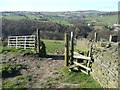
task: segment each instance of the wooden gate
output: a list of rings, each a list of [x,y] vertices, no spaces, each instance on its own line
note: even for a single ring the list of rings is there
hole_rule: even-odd
[[[29,35],[27,36],[8,36],[8,47],[11,48],[17,48],[15,49],[22,48],[26,49],[29,48],[35,48],[35,46],[36,40],[35,35]]]

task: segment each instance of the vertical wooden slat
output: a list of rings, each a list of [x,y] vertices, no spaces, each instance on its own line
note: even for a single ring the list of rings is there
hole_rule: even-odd
[[[25,38],[24,45],[24,49],[26,49],[26,35],[25,37],[24,40]]]
[[[71,32],[71,44],[70,42],[71,46],[71,51],[70,49],[71,53],[71,59],[70,60],[72,65],[73,63],[73,58],[74,46],[74,32]]]
[[[16,50],[18,46],[17,44],[18,42],[18,37],[16,35]]]
[[[95,42],[97,42],[98,38],[98,34],[99,33],[95,32],[94,37]]]
[[[68,33],[65,33],[65,66],[68,66],[69,64],[69,40]]]
[[[89,57],[91,57],[92,60],[92,52],[93,46],[93,42],[91,42],[89,48],[88,58]],[[89,61],[88,59],[87,63],[87,67],[90,68],[91,68],[90,65],[92,61]],[[87,70],[88,76],[90,73],[91,72]]]

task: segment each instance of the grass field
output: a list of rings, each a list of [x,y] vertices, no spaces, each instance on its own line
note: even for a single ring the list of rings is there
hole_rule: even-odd
[[[26,17],[24,16],[15,15],[3,16],[5,18],[11,20],[20,20],[24,19],[35,20],[35,19],[39,21],[40,18],[39,17],[34,15],[28,15],[30,14],[26,15]],[[47,21],[55,22],[61,24],[68,25],[72,25],[74,24],[70,24],[66,19],[62,18],[52,17],[52,16],[48,19],[50,20],[44,21],[41,20],[40,22],[49,22]]]
[[[17,20],[28,19],[33,20],[38,19],[38,17],[33,15],[27,15],[26,17],[24,16],[14,15],[11,15],[7,16],[2,16],[5,18],[11,20]]]
[[[118,16],[117,15],[113,15],[111,16],[101,16],[103,17],[97,16],[90,16],[86,17],[86,21],[87,19],[89,24],[90,22],[91,21],[96,21],[95,24],[96,25],[111,25],[117,22],[118,20]]]
[[[57,51],[62,52],[64,51],[64,41],[62,40],[43,40],[46,46],[47,53],[56,53]]]
[[[72,24],[66,20],[67,19],[61,18],[51,17],[50,21],[59,23],[60,24],[68,25],[71,26],[69,25],[73,26],[73,24]]]
[[[23,16],[19,16],[14,15],[10,16],[4,16],[4,18],[11,20],[18,20],[27,19]]]
[[[63,55],[65,46],[65,41],[63,40],[49,40],[43,39],[44,42],[46,47],[46,51],[48,54],[52,53],[53,54],[59,52],[57,53],[62,53]],[[80,38],[77,42],[77,45],[74,46],[74,50],[78,52],[82,52],[87,53],[88,51],[88,40],[84,39],[85,40],[80,40]],[[21,52],[25,52],[23,51],[28,52],[32,50],[30,49],[26,49],[28,50],[22,49],[9,48],[6,46],[7,47],[0,46],[1,50],[0,48],[0,53],[12,51],[13,52],[19,52],[17,51]]]
[[[56,53],[57,51],[60,52],[64,52],[64,44],[65,46],[64,42],[65,44],[64,40],[43,40],[46,46],[46,50],[48,54],[51,53]],[[80,40],[80,38],[77,42],[77,45],[74,46],[74,50],[78,52],[84,52],[86,55],[88,51],[88,42],[89,44],[88,40],[84,39],[85,40]]]
[[[53,53],[53,54],[57,52],[64,52],[64,40],[43,40],[45,44],[46,48],[46,50],[48,54]],[[28,52],[32,50],[33,49],[20,49],[12,48],[8,48],[6,45],[5,47],[1,45],[0,46],[0,53],[9,52],[9,51],[14,52]]]

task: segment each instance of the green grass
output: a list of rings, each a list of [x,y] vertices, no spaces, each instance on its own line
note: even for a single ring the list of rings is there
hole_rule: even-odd
[[[64,75],[65,80],[64,78],[65,82],[70,82],[75,84],[79,84],[79,88],[101,88],[100,84],[92,78],[92,77],[81,72],[79,72],[71,71],[71,72],[67,69],[69,68],[64,67],[60,70],[62,70],[65,76]]]
[[[43,40],[46,46],[46,49],[47,53],[55,53],[57,51],[64,51],[64,41],[62,40]]]
[[[44,83],[42,85],[43,88],[54,88],[58,86],[58,85],[62,83],[62,86],[64,84],[66,89],[67,87],[72,88],[102,88],[99,83],[90,76],[85,74],[81,72],[77,72],[73,71],[70,72],[68,68],[67,67],[63,67],[59,69],[59,73],[60,71],[63,75],[53,78],[51,77],[47,78],[47,81]],[[68,85],[68,86],[65,85],[69,84]],[[73,86],[76,85],[78,86]]]
[[[16,20],[27,19],[23,16],[11,15],[9,16],[4,16],[4,18],[11,20]]]
[[[26,19],[35,20],[35,19],[39,21],[39,20],[40,18],[39,17],[34,15],[28,15],[30,14],[26,15],[28,17],[23,16],[15,15],[4,16],[4,18],[11,20],[19,20]],[[52,22],[55,22],[61,24],[68,25],[72,25],[74,24],[70,24],[67,20],[63,18],[52,17],[48,19],[51,19],[47,21],[40,21],[41,22],[50,22],[48,21]]]
[[[46,49],[47,53],[55,53],[57,50],[59,52],[60,51],[64,52],[64,46],[65,48],[64,44],[65,46],[64,42],[65,44],[64,40],[43,40],[46,46]],[[88,49],[88,40],[78,40],[77,44],[78,45],[74,46],[75,51],[80,52],[84,52],[85,54],[86,55],[87,55]]]
[[[2,63],[4,64],[0,64],[0,74],[2,74],[3,78],[10,77],[11,77],[19,73],[19,70],[26,68],[26,66],[25,65],[12,63],[13,64],[7,63]]]
[[[19,89],[24,90],[21,88],[28,88],[29,86],[28,85],[30,84],[27,84],[32,82],[33,81],[29,82],[29,81],[31,78],[31,76],[27,75],[29,76],[19,76],[14,79],[11,80],[7,80],[3,81],[3,83],[2,87],[5,88],[14,88],[10,90],[15,90],[13,89],[17,90],[19,87]],[[16,87],[17,89],[15,89]]]
[[[23,16],[15,15],[11,15],[7,16],[1,16],[3,17],[10,20],[17,20],[28,19],[33,20],[38,19],[38,17],[33,15],[27,15],[27,17]]]
[[[62,40],[43,40],[45,44],[47,53],[49,54],[50,53],[56,53],[57,51],[60,52],[64,52],[64,41]],[[0,53],[14,52],[31,52],[32,49],[19,49],[13,48],[9,48],[6,46],[7,47],[3,46],[0,46],[1,50],[0,48]]]
[[[48,54],[53,53],[60,52],[64,52],[65,45],[64,42],[65,44],[64,40],[45,40],[43,39],[44,42],[46,47],[46,51]],[[80,52],[84,52],[85,54],[86,55],[88,51],[88,40],[78,40],[77,45],[74,46],[75,51]],[[32,49],[23,49],[9,48],[6,46],[7,47],[0,46],[1,50],[0,48],[0,53],[13,52],[31,52]]]
[[[0,49],[0,53],[15,52],[27,52],[25,53],[30,52],[32,51],[32,49],[26,49],[18,48],[20,49],[13,48],[9,48],[6,46],[2,46],[1,44]]]
[[[22,64],[10,63],[2,63],[4,64],[0,64],[0,66],[2,66],[0,70],[1,70],[0,73],[1,75],[2,73],[2,78],[7,78],[2,81],[2,88],[26,88],[30,87],[27,85],[32,85],[32,83],[35,81],[28,82],[33,79],[30,78],[33,78],[29,75],[25,76],[20,76],[20,72],[18,72],[22,69],[25,69],[26,67],[26,66]],[[9,77],[13,77],[15,78],[8,79],[6,79]],[[31,84],[29,84],[30,82]],[[14,89],[10,89],[12,90]]]

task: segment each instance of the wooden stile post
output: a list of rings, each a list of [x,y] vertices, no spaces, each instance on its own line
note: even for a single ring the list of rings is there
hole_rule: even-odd
[[[112,35],[110,35],[109,39],[109,43],[111,43],[112,39]]]
[[[37,53],[40,54],[40,31],[37,27]]]
[[[93,46],[93,42],[91,42],[89,48],[88,58],[89,57],[91,57],[92,60],[92,52]],[[88,59],[87,63],[87,67],[90,68],[91,68],[90,65],[92,61],[89,61]],[[91,71],[87,70],[88,75],[91,73],[89,72]]]
[[[65,66],[68,66],[69,64],[69,40],[68,33],[65,33]]]
[[[91,42],[89,46],[89,50],[88,57],[91,57],[92,51],[92,43],[94,42]]]
[[[73,64],[73,60],[74,50],[74,32],[71,32],[71,44],[70,42],[71,46],[71,51],[70,49],[71,53],[71,60],[70,58],[71,62],[71,66]]]
[[[97,42],[98,38],[98,34],[99,33],[95,32],[94,37],[95,42]]]

